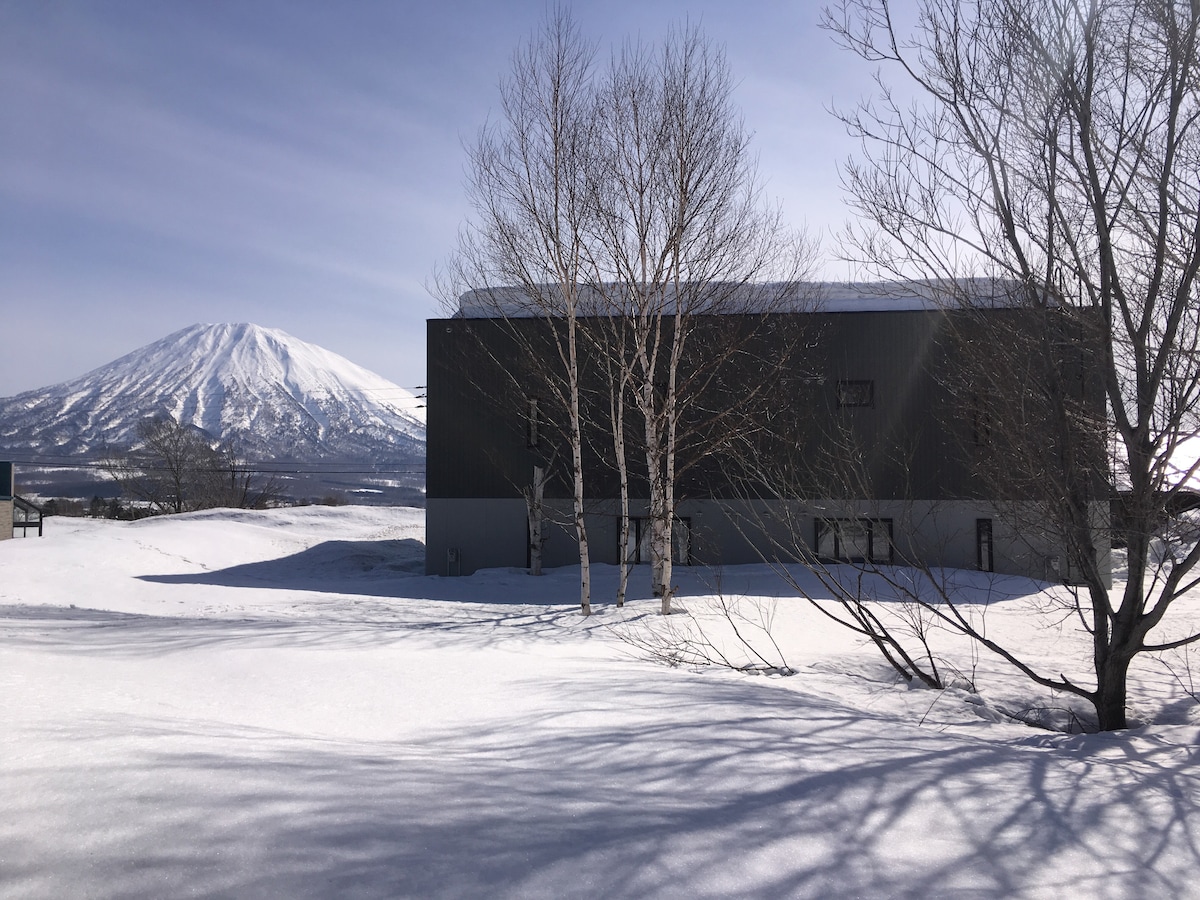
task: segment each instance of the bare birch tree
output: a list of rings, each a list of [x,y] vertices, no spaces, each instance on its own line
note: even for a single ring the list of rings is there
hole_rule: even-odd
[[[591,612],[590,558],[585,518],[580,395],[580,356],[579,323],[582,285],[586,280],[584,244],[589,228],[594,122],[591,85],[594,47],[585,41],[568,13],[560,9],[549,17],[540,32],[515,52],[508,76],[501,82],[501,120],[485,127],[470,150],[468,194],[475,215],[464,229],[451,280],[460,287],[475,287],[477,301],[499,320],[534,317],[546,323],[552,335],[557,371],[544,380],[567,417],[572,471],[574,521],[580,556],[580,607],[584,616]]]
[[[629,550],[631,529],[630,508],[630,483],[626,436],[626,403],[632,374],[629,367],[626,349],[628,337],[627,319],[622,317],[614,317],[617,326],[608,331],[604,356],[609,393],[609,411],[613,444],[613,458],[617,474],[619,499],[618,526],[618,583],[616,606],[623,607],[627,595],[629,575]]]
[[[796,299],[799,278],[811,261],[812,246],[785,227],[778,211],[763,205],[746,129],[732,99],[733,81],[723,52],[695,27],[673,30],[658,47],[630,43],[617,57],[599,92],[600,154],[596,197],[598,229],[590,246],[596,284],[608,314],[622,321],[620,376],[629,379],[631,398],[640,418],[649,506],[652,589],[662,600],[663,615],[671,612],[673,545],[681,426],[690,405],[711,394],[707,389],[724,358],[747,336],[736,329],[712,329],[730,340],[697,351],[689,342],[700,318],[746,312],[764,314]],[[708,440],[712,438],[716,414],[704,417]],[[744,406],[753,387],[736,401]]]
[[[1051,512],[1074,571],[1079,573],[1078,616],[1092,644],[1092,671],[1082,677],[1036,671],[1019,658],[1019,648],[989,646],[1039,684],[1083,697],[1094,706],[1101,730],[1127,727],[1128,669],[1138,655],[1200,641],[1199,634],[1166,616],[1177,599],[1199,584],[1200,545],[1189,530],[1157,556],[1151,550],[1170,525],[1173,498],[1196,473],[1196,465],[1179,464],[1179,446],[1198,435],[1200,364],[1200,4],[1194,0],[926,0],[912,35],[901,32],[889,0],[843,0],[825,11],[825,24],[843,45],[879,67],[880,97],[839,115],[862,142],[862,153],[845,167],[844,180],[860,223],[847,230],[847,255],[886,277],[923,277],[951,284],[964,275],[988,275],[1013,281],[1022,306],[1042,314],[1048,326],[1009,355],[981,354],[1003,373],[998,384],[980,365],[975,373],[1009,415],[997,417],[992,431],[1017,426],[1032,409],[1035,426],[1011,432],[1008,472]],[[1056,366],[1020,369],[1031,350],[1057,342],[1092,356],[1101,378],[1108,422],[1087,421]],[[1117,539],[1126,546],[1129,579],[1111,596],[1097,561],[1108,541],[1106,517],[1096,517],[1096,477],[1124,498]],[[1096,465],[1093,448],[1110,440],[1112,472]],[[891,84],[916,97],[910,105],[893,95]],[[981,339],[995,350],[1000,332]]]
[[[584,445],[588,432],[609,425],[622,491],[622,533],[629,535],[629,487],[625,406],[628,399],[640,424],[637,446],[644,466],[650,513],[652,581],[665,613],[670,613],[673,529],[683,421],[735,344],[691,348],[694,320],[739,312],[768,313],[774,304],[795,300],[795,283],[812,256],[812,246],[784,227],[779,212],[762,205],[747,133],[732,100],[732,80],[723,53],[694,27],[674,31],[657,47],[629,44],[602,75],[594,72],[592,48],[561,9],[514,58],[512,71],[501,87],[503,120],[485,129],[471,152],[470,196],[476,215],[464,232],[452,279],[492,316],[515,322],[511,333],[527,343],[517,320],[535,318],[554,336],[555,359],[546,380],[569,423],[583,611],[590,611],[589,555],[585,517]],[[602,411],[589,418],[583,407],[587,390],[605,398]],[[601,385],[585,386],[581,362],[590,354]],[[708,432],[732,410],[702,416]],[[736,399],[744,408],[751,390]]]

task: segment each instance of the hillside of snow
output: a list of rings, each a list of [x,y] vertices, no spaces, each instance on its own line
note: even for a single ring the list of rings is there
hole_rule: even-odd
[[[217,439],[234,441],[249,458],[312,461],[331,458],[391,462],[423,458],[424,424],[416,395],[324,349],[279,331],[250,324],[192,325],[69,382],[0,400],[0,450],[70,461],[94,454],[107,445],[130,445],[142,418],[164,415],[203,429]]]
[[[0,541],[0,896],[8,900],[69,897],[508,898],[1171,898],[1200,896],[1200,735],[1185,656],[1170,670],[1149,662],[1134,671],[1137,715],[1159,723],[1111,735],[1066,735],[1017,725],[1004,711],[1065,702],[1042,694],[989,657],[932,635],[959,687],[938,692],[898,685],[875,653],[790,595],[768,568],[677,569],[685,614],[662,619],[640,567],[626,609],[613,608],[614,570],[597,567],[594,616],[577,615],[577,569],[554,570],[535,580],[519,570],[491,570],[461,579],[423,576],[422,513],[405,508],[307,508],[255,512],[214,511],[128,523],[52,518],[43,537]],[[1043,584],[962,573],[975,587],[992,638],[1019,643],[1036,662],[1073,667],[1082,649],[1072,623],[1048,614]],[[737,643],[719,609],[722,600],[735,605],[741,632],[761,646],[765,622],[796,676],[757,678],[714,666],[663,666],[646,652],[683,633],[702,634],[739,660]]]

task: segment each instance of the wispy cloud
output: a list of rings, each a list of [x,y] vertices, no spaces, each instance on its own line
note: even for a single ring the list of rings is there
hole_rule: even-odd
[[[113,0],[104,4],[10,3],[0,9],[0,303],[22,303],[22,321],[34,347],[75,324],[78,310],[104,307],[104,316],[88,320],[90,342],[125,352],[129,335],[169,317],[175,327],[233,312],[240,321],[262,319],[320,344],[322,332],[360,335],[338,351],[355,360],[387,360],[398,339],[414,347],[382,374],[406,384],[423,381],[422,320],[437,311],[423,284],[453,246],[465,209],[461,139],[472,136],[496,103],[496,85],[518,41],[533,31],[547,8],[542,0],[454,0],[445,4],[368,0],[340,6],[312,0],[154,4]],[[781,0],[765,0],[750,12],[716,0],[623,1],[580,9],[581,25],[605,43],[633,34],[653,40],[672,22],[691,17],[728,47],[748,125],[757,133],[769,195],[781,197],[797,221],[823,220],[835,212],[832,125],[820,107],[832,90],[828,77],[810,86],[815,58],[828,40],[812,31],[810,8]],[[0,396],[71,376],[72,362],[32,352],[0,359]],[[392,316],[403,338],[377,327],[380,316]]]

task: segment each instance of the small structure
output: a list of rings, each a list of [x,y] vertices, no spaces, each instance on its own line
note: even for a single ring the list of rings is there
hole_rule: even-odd
[[[15,523],[14,509],[15,505],[13,466],[11,462],[0,462],[0,539],[5,539],[14,536],[2,523],[11,522]]]
[[[43,514],[41,509],[31,502],[15,494],[14,470],[12,462],[0,462],[0,540],[17,536],[19,530],[22,537],[28,536],[28,531],[35,528],[39,537],[43,534]],[[11,531],[1,523],[12,522]]]

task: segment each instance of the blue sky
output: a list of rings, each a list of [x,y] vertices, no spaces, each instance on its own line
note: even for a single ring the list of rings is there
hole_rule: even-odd
[[[0,397],[66,380],[195,322],[254,322],[324,346],[406,387],[424,383],[424,320],[440,313],[425,285],[451,250],[465,215],[463,147],[497,105],[497,85],[514,48],[543,20],[546,0],[407,2],[296,0],[138,1],[0,0],[0,305],[6,342],[0,361]],[[819,3],[766,1],[751,3],[614,0],[573,5],[583,30],[605,48],[632,35],[655,41],[673,24],[690,19],[727,50],[768,196],[781,202],[790,222],[824,232],[845,218],[836,164],[855,148],[824,107],[852,102],[871,90],[870,69],[816,28]],[[845,268],[834,263],[825,274],[838,278]]]

